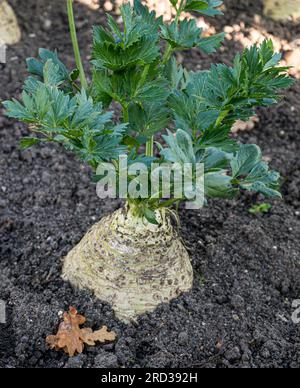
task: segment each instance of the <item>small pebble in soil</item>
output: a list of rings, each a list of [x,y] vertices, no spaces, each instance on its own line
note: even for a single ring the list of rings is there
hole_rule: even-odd
[[[44,30],[49,30],[52,26],[52,21],[49,19],[45,19],[43,23],[43,26]]]
[[[181,345],[187,345],[189,338],[189,336],[187,332],[181,332],[178,337],[178,343]]]
[[[240,360],[241,356],[241,353],[239,347],[235,347],[225,353],[225,357],[228,361],[232,362]]]

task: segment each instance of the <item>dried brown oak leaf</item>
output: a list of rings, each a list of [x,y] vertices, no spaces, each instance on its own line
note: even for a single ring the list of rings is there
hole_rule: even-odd
[[[96,342],[104,343],[107,341],[114,341],[116,338],[116,334],[113,332],[108,332],[107,326],[103,326],[102,329],[93,332],[92,329],[86,328],[88,329],[82,329],[82,336],[84,343],[85,343],[90,346],[95,346]]]
[[[57,334],[46,337],[46,343],[51,347],[49,348],[57,350],[63,349],[71,358],[77,353],[81,354],[84,349],[84,344],[91,346],[95,346],[96,342],[103,343],[107,341],[114,341],[117,335],[113,332],[108,332],[106,325],[100,330],[93,332],[93,330],[89,328],[82,329],[79,327],[87,321],[84,316],[78,314],[77,310],[73,307],[69,307],[69,312],[65,312],[63,316],[63,321],[60,325]]]

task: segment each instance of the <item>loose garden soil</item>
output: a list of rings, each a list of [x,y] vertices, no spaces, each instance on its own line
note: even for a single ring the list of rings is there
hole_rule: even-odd
[[[273,201],[270,213],[263,215],[250,215],[249,207],[264,200],[260,196],[247,194],[232,202],[211,201],[205,209],[195,212],[181,210],[182,234],[190,253],[195,273],[194,290],[167,305],[162,305],[153,313],[141,317],[137,324],[125,325],[116,319],[110,307],[98,300],[91,293],[75,290],[60,278],[63,258],[97,220],[121,206],[120,201],[101,201],[97,198],[89,169],[81,165],[74,156],[50,145],[25,151],[19,149],[19,139],[28,133],[26,126],[9,120],[0,113],[0,296],[7,304],[7,324],[0,324],[0,367],[38,367],[42,368],[83,367],[300,367],[300,326],[292,322],[292,301],[300,298],[300,88],[297,82],[278,106],[258,112],[260,120],[254,130],[237,135],[240,141],[259,144],[273,167],[282,172],[284,201]],[[37,55],[38,47],[57,48],[70,68],[75,67],[68,32],[67,17],[63,1],[28,0],[24,2],[11,0],[18,17],[23,35],[22,42],[8,49],[8,64],[0,66],[0,99],[18,97],[26,71],[24,58]],[[55,332],[60,320],[60,313],[72,305],[88,318],[88,327],[97,328],[104,324],[118,333],[117,343],[88,348],[80,355],[70,359],[64,354],[49,350],[45,343],[46,336]],[[260,1],[243,1],[225,0],[227,10],[224,17],[211,22],[219,32],[227,25],[243,22],[247,28],[258,22],[254,15],[262,12]],[[91,24],[104,22],[103,13],[77,5],[76,9],[81,47],[87,64],[91,40],[90,31]],[[186,54],[184,63],[189,69],[208,68],[210,61],[231,63],[234,52],[242,48],[236,41],[226,41],[224,50],[209,57],[195,52]],[[288,40],[300,38],[300,27],[289,23],[276,23],[264,20],[260,25],[269,32]]]

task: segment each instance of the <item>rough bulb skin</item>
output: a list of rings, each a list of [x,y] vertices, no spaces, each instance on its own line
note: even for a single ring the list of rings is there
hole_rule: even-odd
[[[113,308],[118,318],[126,322],[134,320],[143,313],[153,311],[159,304],[168,302],[182,293],[191,289],[193,282],[193,272],[188,253],[172,224],[170,218],[165,211],[160,212],[161,223],[159,226],[151,224],[144,220],[133,216],[132,212],[125,209],[121,209],[97,223],[76,247],[66,257],[63,270],[63,278],[76,287],[93,291],[97,297],[110,304]]]
[[[6,44],[11,45],[15,44],[19,42],[21,38],[21,31],[15,14],[13,10],[6,0],[0,0],[0,46]]]
[[[291,17],[295,19],[299,19],[300,17],[300,0],[264,0],[264,11],[266,15],[267,16],[275,20],[286,20]]]

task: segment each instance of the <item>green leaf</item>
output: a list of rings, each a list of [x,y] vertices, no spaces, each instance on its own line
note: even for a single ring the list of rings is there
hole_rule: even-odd
[[[257,163],[261,161],[262,157],[261,151],[258,146],[254,145],[241,145],[237,154],[235,158],[231,162],[231,166],[234,179],[235,178],[249,174],[253,168],[257,165]]]
[[[184,9],[184,11],[191,12],[197,12],[199,13],[207,16],[211,16],[222,15],[222,12],[218,9],[217,8],[221,6],[223,3],[223,1],[215,0],[187,0]]]
[[[71,128],[78,129],[83,129],[87,127],[92,130],[93,134],[97,134],[102,133],[106,125],[111,122],[112,116],[112,112],[102,113],[102,104],[96,104],[90,96],[89,98],[84,90],[82,92],[77,94],[75,99],[77,106],[70,122]]]
[[[158,223],[156,216],[155,211],[152,210],[148,208],[145,208],[144,211],[144,216],[148,222],[154,225],[159,225],[159,221]]]
[[[271,205],[267,203],[262,203],[264,204],[254,205],[249,209],[249,213],[254,214],[265,214],[269,213],[272,207]]]
[[[148,82],[136,90],[134,97],[133,96],[134,101],[139,103],[150,102],[154,101],[157,103],[162,103],[167,100],[168,96],[169,96],[168,85],[167,81],[161,78],[162,79],[153,80]]]
[[[94,43],[93,56],[93,63],[96,67],[101,69],[106,68],[115,71],[120,71],[136,65],[145,65],[153,63],[159,57],[159,48],[155,41],[150,37],[143,37],[140,40],[134,43],[129,47],[122,48],[116,44],[114,45],[107,42],[101,42],[97,41]]]
[[[155,11],[149,11],[148,7],[143,5],[141,1],[142,0],[134,0],[134,5],[135,17],[136,23],[140,26],[140,30],[146,33],[152,32],[155,36],[158,35],[158,31],[161,25],[163,25],[163,18],[162,16],[158,18],[157,17]]]
[[[223,1],[217,0],[206,0],[208,6],[206,9],[202,9],[200,8],[196,10],[194,10],[203,15],[204,15],[212,17],[219,15],[223,15],[223,13],[218,9],[223,3]]]
[[[51,141],[60,142],[68,149],[76,152],[79,157],[89,163],[95,168],[100,161],[110,161],[116,159],[127,150],[126,146],[122,145],[122,141],[127,131],[127,127],[126,123],[115,126],[112,125],[112,112],[103,113],[101,104],[97,103],[83,91],[72,98],[68,94],[51,83],[53,78],[49,77],[49,84],[41,84],[31,95],[24,91],[22,95],[23,101],[23,105],[16,100],[6,102],[5,106],[7,110],[6,114],[10,116],[35,125],[37,131],[44,135],[46,140]],[[34,144],[38,141],[44,141],[45,139],[26,139],[23,144],[28,146]]]
[[[227,168],[228,168],[231,158],[231,154],[228,153],[212,147],[213,148],[208,148],[201,152],[198,158],[198,153],[197,156],[197,161],[198,163],[202,163],[204,164],[205,172],[207,172],[210,170],[220,169],[223,170]]]
[[[220,149],[227,152],[235,152],[237,149],[237,144],[235,140],[229,137],[231,129],[229,126],[211,126],[205,130],[199,139],[196,146],[197,150],[202,149],[213,147]]]
[[[33,95],[40,86],[41,88],[42,83],[36,77],[30,76],[25,81],[23,89],[28,93],[32,95],[32,93]]]
[[[260,46],[254,46],[245,50],[242,55],[237,55],[234,61],[234,67],[229,67],[222,64],[212,66],[210,71],[203,71],[190,74],[189,81],[185,93],[187,97],[185,102],[181,97],[181,105],[179,101],[176,105],[176,107],[180,113],[183,109],[178,106],[182,105],[187,113],[184,117],[181,113],[181,119],[185,120],[190,127],[192,118],[194,128],[201,128],[199,121],[195,117],[195,113],[191,115],[191,106],[189,107],[187,101],[194,105],[193,106],[197,105],[197,114],[202,111],[208,110],[220,110],[220,115],[217,121],[218,125],[232,126],[237,119],[247,121],[254,113],[255,106],[266,106],[272,104],[278,100],[278,89],[284,88],[293,85],[294,81],[286,75],[286,68],[276,67],[279,56],[274,53],[272,42],[266,41]],[[192,100],[196,100],[197,104]]]
[[[49,100],[49,109],[44,119],[49,127],[64,127],[64,123],[72,116],[77,108],[75,104],[75,101],[71,99],[69,95],[65,95],[63,91],[57,89],[48,90]]]
[[[208,8],[208,2],[204,0],[203,1],[197,0],[187,0],[184,9],[186,11],[200,11],[207,10]]]
[[[59,66],[55,64],[52,60],[53,59],[49,59],[45,64],[43,70],[43,74],[44,82],[46,85],[57,86],[61,84],[64,80],[61,75],[59,71]]]
[[[238,190],[234,188],[231,183],[232,178],[226,175],[224,171],[218,172],[210,172],[205,174],[204,179],[205,192],[205,196],[209,198],[215,198],[232,199],[237,194]]]
[[[79,77],[75,75],[79,72],[75,69],[73,72],[69,73],[65,65],[59,60],[57,53],[44,49],[39,49],[39,59],[29,58],[27,60],[27,66],[28,70],[32,75],[26,80],[24,90],[30,93],[34,93],[36,89],[40,86],[40,82],[44,82],[49,84],[56,85],[70,94],[74,94],[74,81]]]
[[[26,138],[22,138],[20,143],[21,149],[25,150],[35,145],[40,143],[41,141],[41,139],[36,138],[24,137]]]
[[[14,99],[11,101],[4,101],[3,104],[6,110],[4,114],[8,117],[13,118],[20,120],[24,122],[30,123],[35,120],[34,116],[29,112],[27,110],[21,103]]]
[[[174,50],[183,50],[190,49],[197,46],[200,42],[200,38],[202,30],[197,27],[196,20],[194,19],[189,20],[185,19],[179,23],[173,22],[169,25],[163,25],[161,28],[161,37],[169,43]]]
[[[95,138],[91,138],[89,134],[86,134],[87,136],[83,143],[83,149],[78,149],[79,156],[87,161],[96,161],[97,163],[104,162],[102,161],[108,162],[112,160],[117,160],[121,154],[126,153],[127,147],[119,144],[119,140],[115,138],[110,138],[106,136],[100,136]],[[92,139],[92,142],[89,141]]]
[[[225,37],[225,33],[221,33],[209,37],[203,38],[201,38],[198,44],[198,46],[201,50],[207,54],[210,54],[216,52],[216,50],[220,48],[222,43],[223,42]]]
[[[80,72],[78,69],[74,69],[69,75],[69,78],[71,82],[74,82],[79,78]]]
[[[277,198],[282,199],[282,194],[277,190],[271,188],[266,185],[265,183],[259,181],[251,184],[241,184],[240,187],[245,190],[257,192],[262,194],[267,198]]]
[[[198,113],[197,120],[198,123],[201,123],[201,128],[202,130],[206,130],[215,124],[220,115],[220,111],[218,110],[213,109],[211,110],[201,111]]]
[[[262,162],[258,162],[253,168],[250,172],[240,183],[240,187],[246,190],[259,192],[267,197],[273,197],[282,198],[281,194],[278,190],[279,186],[280,174],[274,171],[270,171],[268,164]]]
[[[196,164],[196,158],[194,150],[191,136],[186,132],[180,129],[178,129],[175,135],[168,130],[168,136],[163,136],[164,139],[169,147],[161,151],[161,155],[169,162],[184,164],[185,163],[189,163]]]
[[[48,60],[52,60],[53,63],[59,67],[59,72],[60,72],[62,76],[68,77],[68,71],[66,67],[60,60],[58,57],[57,53],[46,49],[41,48],[39,51],[39,55],[44,65]]]
[[[189,73],[180,65],[178,65],[176,60],[173,56],[168,62],[165,67],[164,70],[164,75],[167,80],[168,80],[170,88],[176,90],[180,90],[185,89],[189,78]]]
[[[104,103],[105,106],[109,106],[115,96],[116,101],[116,97],[114,93],[114,89],[112,83],[112,78],[107,70],[95,70],[93,73],[93,83],[92,81],[94,93],[97,97],[97,99]]]
[[[43,78],[44,72],[44,67],[49,60],[51,60],[56,67],[57,65],[57,70],[60,78],[63,80],[67,80],[68,78],[68,71],[64,64],[60,61],[56,52],[54,52],[41,48],[39,52],[40,61],[36,59],[32,58],[28,58],[27,61],[27,66],[28,70],[31,74],[41,77],[39,78]]]
[[[241,145],[239,151],[231,160],[231,166],[233,174],[233,178],[232,182],[239,185],[240,188],[245,190],[258,192],[268,197],[274,197],[281,198],[282,196],[278,190],[280,177],[279,173],[269,170],[268,164],[262,162],[262,155],[260,149],[255,145]]]
[[[187,90],[183,91],[174,91],[169,100],[169,105],[173,112],[176,124],[177,127],[186,130],[187,132],[191,131],[193,134],[197,134],[199,131],[203,131],[211,125],[215,123],[219,116],[220,112],[213,108],[208,109],[208,105],[204,104],[202,100],[193,94],[193,91],[189,90],[191,83],[189,83]]]
[[[120,139],[124,137],[127,132],[129,123],[120,123],[122,124],[115,125],[112,129],[108,131],[108,134],[111,134],[113,137],[118,138]],[[102,132],[105,134],[106,134],[106,132]]]
[[[130,129],[134,132],[144,137],[144,140],[140,141],[142,143],[146,142],[150,138],[157,132],[161,131],[167,127],[170,121],[170,114],[168,109],[162,104],[154,102],[146,103],[142,106],[135,104],[131,104],[129,108],[129,119]],[[138,137],[137,141],[140,139]]]
[[[258,181],[258,180],[266,184],[273,185],[277,185],[278,181],[280,177],[279,173],[272,171],[270,173],[268,164],[260,161],[259,163],[255,164],[255,165],[251,170],[247,177],[243,180],[243,183],[252,183]]]
[[[33,58],[29,58],[26,60],[27,64],[27,68],[28,72],[34,75],[38,76],[42,78],[43,76],[43,70],[44,64],[38,61],[37,59]]]
[[[108,16],[108,23],[110,30],[106,30],[102,27],[95,27],[93,33],[94,40],[93,55],[93,64],[99,69],[107,69],[115,71],[121,71],[137,65],[147,65],[156,61],[160,54],[159,46],[158,42],[159,38],[159,28],[162,23],[162,18],[157,19],[155,12],[149,12],[148,8],[143,6],[140,1],[136,1],[133,8],[128,4],[121,6],[121,14],[124,27],[122,32],[112,17]]]

